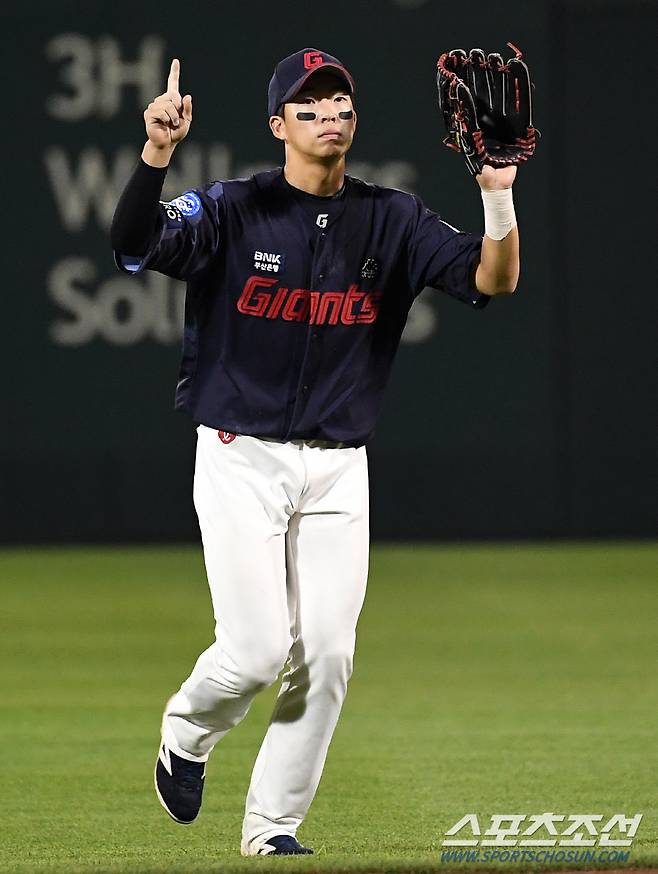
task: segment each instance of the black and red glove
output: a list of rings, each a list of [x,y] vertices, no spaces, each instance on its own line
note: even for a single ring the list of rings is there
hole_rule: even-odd
[[[474,176],[481,173],[484,163],[494,167],[517,165],[533,156],[537,132],[533,125],[532,92],[534,88],[527,65],[523,60],[521,51],[511,43],[506,43],[516,54],[505,63],[499,53],[490,53],[487,57],[480,48],[471,49],[468,54],[462,49],[454,49],[441,55],[437,63],[437,83],[439,102],[448,133],[443,141],[446,146],[464,155],[469,171]]]

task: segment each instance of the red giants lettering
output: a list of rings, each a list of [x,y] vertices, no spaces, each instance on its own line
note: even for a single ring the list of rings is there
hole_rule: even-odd
[[[351,284],[347,292],[337,291],[321,292],[298,288],[291,291],[285,287],[274,288],[278,280],[257,275],[248,278],[237,304],[238,311],[246,315],[272,319],[280,318],[286,321],[305,322],[312,324],[348,325],[371,324],[377,319],[382,292],[359,292],[357,284]]]
[[[252,294],[257,287],[263,287],[268,288],[277,283],[276,279],[263,278],[256,276],[252,276],[247,281],[237,305],[238,310],[242,313],[262,317],[271,297],[271,294],[265,293],[260,293]]]

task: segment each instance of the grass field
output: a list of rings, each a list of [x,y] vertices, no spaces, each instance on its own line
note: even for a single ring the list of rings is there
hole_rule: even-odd
[[[460,866],[440,862],[443,833],[465,813],[476,812],[486,828],[492,813],[560,813],[645,814],[627,865],[658,865],[658,678],[658,545],[629,543],[608,545],[438,546],[372,547],[369,591],[359,629],[355,671],[320,789],[299,837],[317,851],[313,857],[292,859],[240,858],[239,841],[243,804],[252,764],[272,705],[274,689],[262,693],[245,721],[218,746],[209,764],[204,808],[194,827],[176,826],[160,808],[151,787],[162,705],[212,638],[212,620],[200,548],[80,549],[0,552],[2,703],[2,808],[0,872],[241,872],[446,871]],[[528,870],[528,865],[471,864],[467,870]]]

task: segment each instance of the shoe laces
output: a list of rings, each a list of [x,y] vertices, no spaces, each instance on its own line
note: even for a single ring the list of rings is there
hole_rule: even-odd
[[[180,788],[189,792],[198,792],[202,785],[202,778],[198,772],[198,766],[192,764],[180,766],[180,773],[177,777],[177,782]]]

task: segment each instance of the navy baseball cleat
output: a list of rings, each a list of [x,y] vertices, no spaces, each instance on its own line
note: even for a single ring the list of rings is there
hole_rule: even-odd
[[[313,850],[302,846],[298,842],[295,837],[288,835],[280,835],[274,837],[268,838],[266,843],[261,848],[258,852],[259,855],[296,855],[313,854]]]
[[[189,761],[178,756],[162,744],[160,748],[155,770],[155,789],[160,803],[172,819],[181,824],[191,824],[197,816],[201,806],[205,775],[205,763]]]

